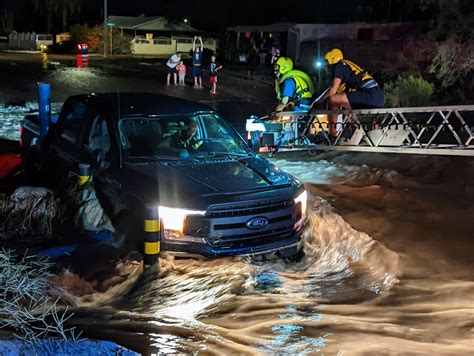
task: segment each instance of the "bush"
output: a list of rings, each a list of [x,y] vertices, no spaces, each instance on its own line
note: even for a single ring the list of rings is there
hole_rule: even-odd
[[[89,48],[89,52],[98,53],[102,53],[104,44],[103,39],[103,26],[95,26],[90,28],[86,25],[75,25],[70,28],[71,39],[80,42],[86,42]],[[128,37],[123,35],[117,30],[113,30],[112,35],[112,46],[113,44],[112,53],[115,54],[131,54],[131,39]],[[109,35],[108,40],[111,39]]]
[[[473,55],[474,46],[470,45],[464,45],[452,37],[451,39],[445,42],[440,45],[434,58],[428,69],[429,73],[433,74],[439,84],[440,89],[445,90],[457,84],[462,84],[464,78],[472,72],[474,61],[474,53]]]
[[[434,89],[434,85],[418,76],[409,75],[406,79],[400,76],[394,81],[388,83],[384,86],[385,98],[385,107],[403,107],[426,106],[431,104],[431,99]]]
[[[114,54],[131,54],[131,38],[121,34],[120,31],[116,30],[114,32],[113,30],[112,41],[113,48],[112,49]]]

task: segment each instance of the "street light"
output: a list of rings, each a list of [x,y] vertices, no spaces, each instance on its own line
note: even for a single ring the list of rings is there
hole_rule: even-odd
[[[319,32],[318,34],[318,42],[317,40],[318,52],[317,57],[316,66],[318,70],[318,92],[322,91],[321,90],[321,71],[323,63],[321,60],[320,45],[320,41]]]
[[[318,88],[317,86],[318,92],[321,90],[321,71],[323,68],[323,61],[319,59],[317,59],[314,64],[318,72]]]

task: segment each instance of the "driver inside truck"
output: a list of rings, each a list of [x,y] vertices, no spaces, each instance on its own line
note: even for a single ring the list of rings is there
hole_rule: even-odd
[[[198,123],[194,119],[189,117],[185,117],[183,121],[184,127],[179,130],[175,133],[162,141],[159,147],[164,147],[174,152],[178,153],[180,158],[188,158],[190,153],[191,152],[197,150],[202,143],[202,141],[198,139],[197,135],[198,131]]]

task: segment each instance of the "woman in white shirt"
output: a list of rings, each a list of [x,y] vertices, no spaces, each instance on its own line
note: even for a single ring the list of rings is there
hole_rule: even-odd
[[[181,53],[177,52],[170,57],[166,64],[167,78],[167,85],[170,85],[171,74],[173,74],[173,76],[174,84],[177,85],[177,74],[176,67],[179,63],[181,60]]]

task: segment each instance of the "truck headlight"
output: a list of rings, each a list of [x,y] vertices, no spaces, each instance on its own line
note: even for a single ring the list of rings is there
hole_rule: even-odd
[[[302,215],[303,217],[306,213],[307,205],[307,193],[305,189],[299,196],[294,199],[295,205],[298,203],[301,203],[301,209]]]
[[[183,209],[166,207],[162,206],[158,207],[159,214],[159,218],[163,221],[164,229],[167,230],[171,230],[178,231],[182,233],[184,225],[185,218],[189,215],[204,215],[206,211],[200,211]]]

